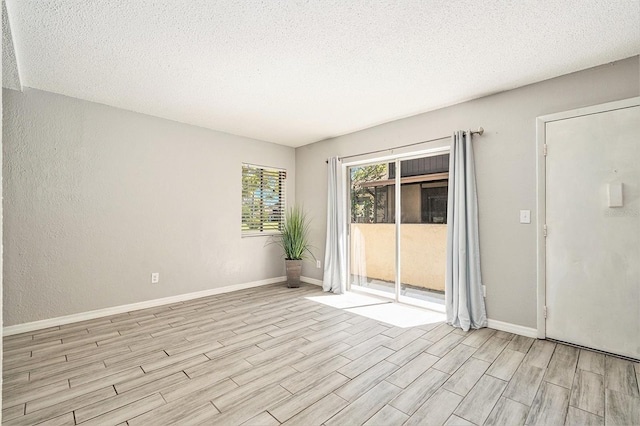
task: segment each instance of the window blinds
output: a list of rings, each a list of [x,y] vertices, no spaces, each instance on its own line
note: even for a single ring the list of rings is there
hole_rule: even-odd
[[[281,232],[285,216],[285,186],[286,174],[285,170],[247,164],[242,164],[242,231],[243,235]]]

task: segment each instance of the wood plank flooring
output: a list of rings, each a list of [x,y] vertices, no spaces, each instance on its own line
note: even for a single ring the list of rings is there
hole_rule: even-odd
[[[593,352],[489,329],[464,332],[441,323],[402,329],[306,299],[323,294],[318,287],[307,285],[291,290],[280,284],[245,290],[82,322],[4,338],[4,380],[2,418],[4,425],[160,425],[164,424],[273,425],[526,425],[640,425],[640,365]]]

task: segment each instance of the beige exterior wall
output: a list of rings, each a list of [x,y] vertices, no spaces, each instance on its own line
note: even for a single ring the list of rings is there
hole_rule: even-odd
[[[401,185],[401,214],[403,223],[421,223],[421,188],[420,184],[414,184],[412,185]]]
[[[403,184],[401,187],[401,195],[402,223],[421,223],[421,211],[422,207],[421,202],[421,184]],[[390,221],[395,221],[395,185],[387,185],[388,209],[385,215]]]
[[[401,224],[401,261],[402,283],[435,290],[444,291],[446,260],[446,241],[447,225],[441,224]],[[366,274],[370,278],[388,281],[395,281],[395,224],[351,224],[351,274]]]

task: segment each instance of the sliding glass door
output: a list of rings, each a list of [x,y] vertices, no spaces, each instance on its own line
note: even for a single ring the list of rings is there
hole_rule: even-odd
[[[449,154],[442,154],[434,156],[403,160],[399,160],[401,173],[401,213],[399,252],[401,271],[399,283],[399,294],[398,301],[431,307],[444,306],[444,291],[446,260],[448,177]]]
[[[379,162],[354,165],[347,168],[349,192],[349,278],[351,289],[372,293],[402,302],[440,309],[444,303],[444,276],[446,257],[446,235],[449,153],[440,151],[431,155],[403,159],[397,158]]]

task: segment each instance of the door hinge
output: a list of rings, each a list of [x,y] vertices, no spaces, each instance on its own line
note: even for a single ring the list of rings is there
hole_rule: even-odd
[[[546,237],[547,237],[548,232],[547,231],[547,226],[545,223],[543,226],[543,236]]]
[[[543,155],[546,156],[547,156],[548,149],[548,145],[547,144],[543,144]]]
[[[543,308],[543,315],[546,320],[547,317],[547,308],[545,305]]]

